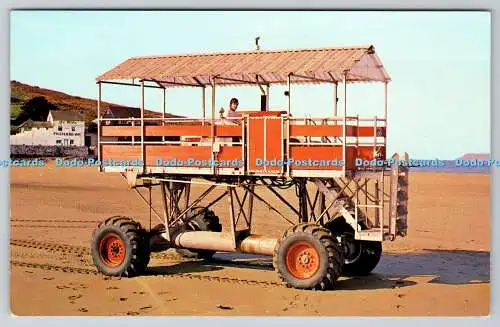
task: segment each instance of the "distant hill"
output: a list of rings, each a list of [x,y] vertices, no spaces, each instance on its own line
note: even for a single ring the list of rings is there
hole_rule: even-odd
[[[56,106],[58,110],[69,111],[76,111],[81,113],[86,121],[91,121],[97,117],[97,100],[71,95],[61,92],[29,85],[15,81],[11,81],[11,117],[18,117],[22,103],[34,97],[41,96],[45,97],[48,101]],[[161,117],[161,113],[148,110],[145,110],[145,117]],[[101,102],[101,110],[104,112],[109,106],[120,107],[126,107],[106,102]],[[177,115],[167,114],[167,117],[178,117]]]
[[[467,160],[489,160],[491,157],[491,155],[487,153],[467,153],[456,159]]]
[[[413,167],[409,170],[414,171],[440,172],[463,173],[487,173],[491,172],[491,167],[487,165],[484,165],[484,162],[493,159],[490,154],[486,153],[467,153],[454,160],[442,160],[445,166],[437,167]],[[500,160],[497,160],[499,166],[500,164]],[[497,165],[496,161],[493,165]],[[483,162],[483,165],[479,164]]]

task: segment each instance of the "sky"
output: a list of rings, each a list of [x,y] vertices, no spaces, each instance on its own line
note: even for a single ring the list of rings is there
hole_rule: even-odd
[[[254,37],[260,36],[261,49],[314,48],[342,46],[373,45],[392,79],[388,89],[388,154],[408,152],[410,157],[422,159],[454,159],[465,153],[490,153],[491,110],[490,97],[491,33],[490,14],[486,12],[298,12],[166,11],[12,11],[11,15],[10,48],[10,76],[12,80],[89,98],[97,98],[96,77],[132,56],[254,50]],[[333,103],[332,85],[296,86],[292,87],[292,111],[296,117],[325,117],[331,115]],[[347,88],[347,115],[383,116],[384,100],[384,86],[380,84],[349,84]],[[177,88],[167,90],[167,112],[200,118],[202,98],[200,88]],[[259,108],[260,91],[256,86],[218,88],[216,108],[227,107],[230,98],[238,97],[241,108]],[[103,85],[103,100],[124,105],[140,107],[140,88]],[[286,108],[286,98],[283,94],[284,87],[272,86],[270,92],[270,109]],[[146,90],[146,107],[151,110],[162,111],[162,90]]]

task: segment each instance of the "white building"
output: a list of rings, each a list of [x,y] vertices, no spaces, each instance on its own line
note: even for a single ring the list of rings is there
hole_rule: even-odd
[[[18,127],[18,133],[10,136],[10,141],[12,145],[50,145],[73,146],[85,146],[85,122],[83,116],[76,112],[56,110],[51,110],[48,115],[47,121],[39,121],[27,120]]]

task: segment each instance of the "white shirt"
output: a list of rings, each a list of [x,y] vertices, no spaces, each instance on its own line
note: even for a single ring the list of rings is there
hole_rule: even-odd
[[[230,109],[229,108],[227,115],[228,118],[236,117],[240,117],[239,116],[236,111],[234,111]]]

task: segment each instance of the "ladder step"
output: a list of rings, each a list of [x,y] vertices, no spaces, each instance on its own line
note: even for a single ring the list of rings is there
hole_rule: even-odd
[[[368,230],[358,231],[357,235],[357,239],[361,240],[374,241],[382,241],[383,239],[383,232],[384,231],[379,228],[373,228]]]

